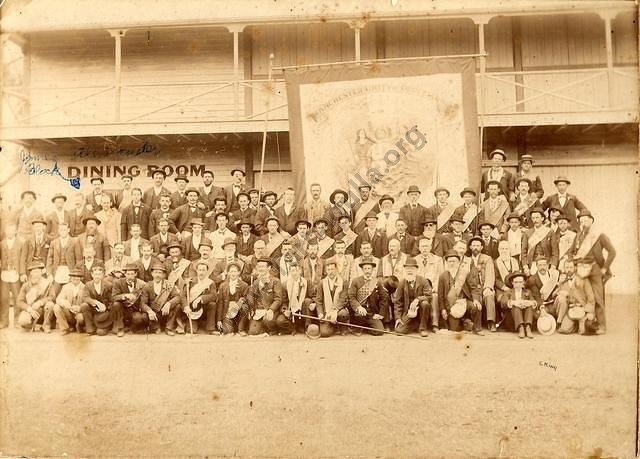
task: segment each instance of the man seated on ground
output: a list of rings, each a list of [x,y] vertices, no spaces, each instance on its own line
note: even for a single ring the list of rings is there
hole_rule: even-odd
[[[319,319],[325,319],[320,324],[320,331],[321,337],[328,337],[333,335],[337,331],[336,324],[348,324],[350,317],[349,311],[347,308],[347,287],[344,283],[343,279],[339,276],[336,261],[332,258],[326,260],[325,267],[326,277],[317,285],[316,296],[316,306]],[[347,335],[347,329],[343,326],[338,326],[341,335]]]
[[[470,275],[470,266],[466,263],[460,263],[461,255],[454,250],[450,250],[445,256],[446,269],[440,277],[438,286],[439,306],[443,319],[448,321],[450,331],[460,331],[462,324],[465,330],[471,330],[478,335],[484,335],[481,328],[482,292],[481,286],[477,284],[474,277]]]
[[[85,296],[81,308],[81,312],[84,318],[86,331],[88,335],[93,335],[97,333],[100,337],[108,334],[110,330],[115,332],[119,338],[124,336],[124,327],[122,306],[118,303],[113,304],[112,297],[112,284],[104,279],[104,267],[101,262],[94,264],[91,270],[92,280],[85,284]]]
[[[249,308],[247,300],[249,285],[241,277],[241,268],[239,263],[235,262],[230,262],[227,267],[227,275],[224,281],[220,285],[218,289],[217,312],[216,324],[221,322],[223,334],[230,334],[237,333],[241,336],[247,336],[249,321]]]
[[[142,291],[146,283],[142,279],[138,278],[138,265],[135,263],[130,263],[124,267],[124,278],[117,279],[113,281],[112,296],[113,302],[122,310],[124,323],[127,328],[133,333],[146,329],[147,324],[145,315],[142,313],[141,304],[141,299]]]
[[[124,247],[124,242],[119,242],[113,245],[112,252],[113,256],[105,263],[105,274],[111,281],[117,277],[117,273],[123,272],[123,268],[132,261],[130,257],[124,255],[125,248]]]
[[[302,276],[302,271],[301,267],[295,259],[290,265],[289,274],[286,281],[283,283],[285,296],[284,304],[286,304],[284,313],[286,317],[290,318],[294,325],[294,332],[299,331],[306,331],[312,320],[307,317],[304,318],[296,317],[296,314],[302,314],[306,316],[315,315],[315,304],[312,299],[307,279]]]
[[[209,276],[209,265],[204,261],[195,261],[196,276],[188,280],[181,293],[182,312],[186,315],[186,320],[184,319],[188,332],[197,333],[199,327],[199,323],[204,323],[206,331],[210,334],[219,335],[223,330],[222,320],[218,320],[217,313],[217,289],[215,283]]]
[[[227,268],[231,263],[235,263],[240,267],[242,279],[246,282],[250,280],[250,273],[245,272],[245,263],[237,257],[236,248],[237,250],[237,239],[234,237],[230,237],[225,239],[223,244],[224,258],[222,261],[217,262],[211,274],[212,278],[218,287],[226,278],[227,272]]]
[[[287,334],[292,332],[293,328],[293,324],[282,312],[282,304],[284,295],[282,284],[278,278],[271,275],[272,261],[268,258],[261,258],[256,262],[257,277],[253,282],[249,289],[247,299],[250,309],[249,335],[273,335],[279,333]]]
[[[549,268],[548,261],[544,255],[541,254],[536,257],[537,272],[527,278],[526,286],[531,292],[534,298],[537,302],[540,308],[536,313],[536,319],[539,315],[541,310],[549,313],[557,320],[559,316],[559,303],[555,301],[558,295],[560,280],[560,272],[556,269]]]
[[[364,326],[373,329],[368,331],[369,334],[377,336],[382,335],[384,330],[384,325],[382,321],[384,318],[383,312],[389,311],[389,295],[382,285],[382,281],[373,275],[378,265],[372,260],[363,260],[358,265],[363,274],[353,278],[347,294],[351,314],[350,318],[350,322],[355,325]],[[353,329],[356,335],[362,334],[358,329]]]
[[[398,286],[392,297],[395,319],[395,331],[402,334],[406,334],[418,331],[422,337],[428,337],[428,323],[431,316],[432,296],[431,282],[429,280],[417,275],[418,269],[418,262],[413,258],[409,258],[405,263],[405,278],[399,281]]]
[[[514,326],[518,333],[520,339],[527,337],[532,339],[533,335],[531,329],[535,310],[538,304],[529,290],[525,288],[525,281],[526,275],[520,271],[509,275],[506,282],[507,286],[511,288],[507,302],[507,307],[511,310]]]
[[[51,278],[44,278],[43,275],[45,267],[44,263],[40,261],[33,261],[27,266],[26,270],[28,277],[27,281],[23,284],[18,294],[16,301],[16,307],[21,311],[18,317],[18,325],[24,329],[34,331],[43,326],[46,333],[50,332],[50,317],[53,312],[54,304],[53,284]]]
[[[558,329],[559,333],[565,334],[578,333],[583,335],[590,331],[597,330],[598,325],[596,320],[595,309],[596,304],[594,292],[590,282],[589,277],[594,259],[589,257],[574,261],[577,265],[576,273],[566,285],[565,289],[563,289],[564,294],[558,296],[562,304],[560,311],[558,320],[561,321]],[[564,265],[567,270],[567,277],[573,268],[573,262],[569,261]]]
[[[62,286],[60,292],[57,296],[53,310],[57,323],[57,327],[63,336],[70,333],[70,326],[75,326],[76,331],[80,333],[84,320],[81,311],[81,307],[85,294],[84,284],[82,282],[82,271],[73,268],[69,273],[70,282]]]
[[[157,334],[161,334],[161,328],[164,327],[166,334],[170,336],[175,335],[176,321],[181,301],[180,293],[176,287],[172,285],[165,279],[166,269],[162,263],[158,262],[153,265],[151,270],[152,280],[146,283],[142,293],[142,309],[146,316],[145,318],[149,323],[149,331]]]

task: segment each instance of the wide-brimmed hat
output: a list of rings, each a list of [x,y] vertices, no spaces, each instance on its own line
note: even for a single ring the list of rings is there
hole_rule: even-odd
[[[437,194],[442,191],[446,192],[448,197],[452,194],[450,192],[447,188],[443,187],[437,187],[434,191],[434,197],[437,197]]]
[[[236,172],[241,172],[243,176],[246,176],[246,172],[244,170],[237,168],[233,168],[235,169],[232,169],[230,174],[232,177],[235,173]]]
[[[480,222],[478,226],[479,229],[482,229],[482,227],[487,226],[491,227],[492,229],[495,228],[495,225],[492,223],[488,221],[482,221],[484,222]]]
[[[261,200],[264,202],[265,199],[270,196],[274,196],[276,199],[277,201],[277,193],[276,193],[273,191],[265,191],[261,196]]]
[[[316,324],[309,324],[305,332],[306,336],[311,339],[317,339],[321,337],[319,326]]]
[[[550,314],[542,314],[537,320],[537,328],[539,333],[546,336],[552,335],[556,330],[557,324],[555,318]]]
[[[82,220],[83,225],[87,226],[86,225],[88,221],[95,221],[99,226],[101,223],[101,222],[97,217],[93,216],[88,216]]]
[[[323,217],[320,217],[315,220],[313,225],[314,227],[318,225],[318,224],[323,222],[324,223],[328,226],[329,226],[329,224],[328,220]]]
[[[477,196],[477,194],[475,190],[473,188],[469,187],[465,187],[460,193],[460,197],[464,197],[464,195],[469,193],[473,195],[473,196]]]
[[[341,194],[344,196],[344,202],[347,202],[349,198],[347,192],[341,189],[335,189],[330,196],[329,201],[333,204],[335,204],[335,199],[336,195]]]
[[[43,269],[45,268],[45,264],[41,261],[34,260],[36,261],[32,261],[27,267],[27,272],[29,272],[36,269]]]
[[[586,316],[586,312],[584,307],[580,306],[575,306],[570,308],[569,308],[567,313],[569,318],[573,320],[579,320],[585,317]]]
[[[584,216],[590,217],[593,220],[595,220],[592,214],[589,210],[585,209],[581,211],[580,211],[577,217],[578,219]]]
[[[231,236],[233,237],[225,237],[222,244],[222,248],[226,247],[228,245],[232,245],[237,246],[237,240],[235,236]]]
[[[60,199],[64,199],[65,203],[67,200],[67,196],[61,193],[56,193],[51,199],[52,204],[55,200]]]
[[[460,260],[460,256],[455,250],[451,249],[444,254],[444,257],[445,261],[449,259],[450,258],[454,257]]]
[[[305,227],[306,225],[308,229],[312,227],[313,226],[311,222],[305,219],[301,219],[301,220],[296,221],[295,226],[296,229],[300,224],[305,224]]]
[[[564,182],[568,184],[569,186],[571,183],[571,181],[565,176],[559,176],[554,179],[553,183],[556,184],[560,182]]]
[[[160,270],[166,273],[166,270],[165,265],[159,262],[156,262],[152,264],[151,267],[150,271]]]
[[[252,221],[248,220],[243,220],[239,222],[238,222],[236,226],[238,230],[244,225],[249,225],[251,228],[252,231],[255,227],[255,225]]]
[[[365,266],[371,266],[375,268],[377,265],[377,263],[371,258],[365,258],[359,263],[359,267],[361,268]]]
[[[467,306],[466,299],[462,298],[463,299],[458,299],[451,307],[449,313],[452,317],[458,319],[462,318],[465,314],[467,309]]]
[[[395,203],[395,199],[391,196],[387,194],[385,194],[381,197],[380,197],[378,201],[379,205],[381,205],[383,201],[388,200],[390,200],[392,204]]]
[[[522,277],[525,281],[526,279],[527,275],[523,272],[517,271],[519,272],[514,272],[509,274],[505,279],[505,283],[509,288],[513,288],[513,280],[518,277]]]
[[[126,264],[122,270],[123,272],[130,271],[138,271],[138,265],[135,263],[130,262]]]
[[[180,248],[178,249],[182,250],[182,245],[178,242],[175,242],[171,243],[166,246],[167,252],[172,248]]]

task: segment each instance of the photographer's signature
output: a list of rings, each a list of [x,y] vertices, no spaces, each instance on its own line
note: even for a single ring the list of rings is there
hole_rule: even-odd
[[[80,188],[80,177],[66,177],[61,173],[57,159],[49,160],[48,155],[40,155],[27,152],[22,149],[19,154],[21,165],[21,173],[31,176],[41,176],[45,175],[52,176],[58,176],[69,183],[73,188],[78,189]]]
[[[553,370],[556,371],[558,370],[557,366],[545,361],[539,361],[539,366],[548,368]]]

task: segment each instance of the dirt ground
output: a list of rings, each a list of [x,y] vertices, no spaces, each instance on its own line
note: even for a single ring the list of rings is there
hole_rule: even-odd
[[[608,335],[596,337],[558,336],[519,340],[513,334],[501,333],[480,337],[467,334],[434,335],[422,340],[397,337],[339,337],[310,341],[303,336],[287,337],[144,336],[98,337],[29,334],[13,329],[2,332],[0,455],[49,456],[112,456],[116,455],[177,456],[336,456],[557,457],[635,457],[637,322],[637,298],[610,298]]]

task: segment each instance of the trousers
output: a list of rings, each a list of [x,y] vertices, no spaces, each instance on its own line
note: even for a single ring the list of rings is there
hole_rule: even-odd
[[[8,282],[0,281],[0,328],[6,328],[9,324],[9,312],[11,301],[13,301],[14,305],[18,296],[21,285],[19,281],[15,282]],[[14,307],[14,319],[17,324],[17,319],[19,315],[17,308]]]
[[[349,311],[345,308],[341,308],[338,312],[337,317],[337,323],[335,324],[327,322],[321,322],[319,326],[320,332],[321,337],[329,337],[333,335],[342,325],[340,324],[348,324],[350,319]]]
[[[57,323],[57,327],[60,331],[69,330],[71,325],[77,328],[84,323],[84,319],[81,312],[74,313],[66,307],[62,306],[58,304],[55,304],[53,310]]]
[[[458,319],[453,317],[449,314],[448,318],[449,326],[450,331],[460,331],[464,319],[468,319],[472,321],[473,325],[473,330],[477,331],[481,330],[481,310],[477,308],[471,300],[467,300],[467,308],[464,316]]]
[[[400,318],[402,322],[395,327],[395,331],[402,334],[406,334],[414,332],[427,330],[428,326],[428,321],[432,310],[431,305],[427,300],[422,300],[419,305],[418,315],[414,318],[409,318],[406,313]]]
[[[351,323],[357,325],[364,326],[376,330],[367,330],[366,333],[375,336],[380,336],[384,334],[384,325],[381,319],[374,319],[371,317],[357,316],[353,315],[351,318]],[[359,331],[358,329],[355,330]]]

